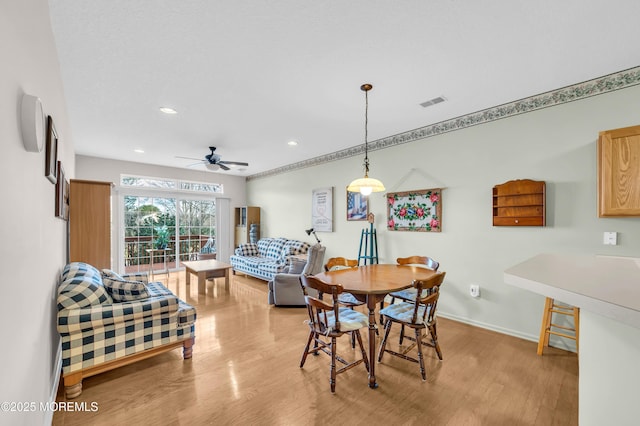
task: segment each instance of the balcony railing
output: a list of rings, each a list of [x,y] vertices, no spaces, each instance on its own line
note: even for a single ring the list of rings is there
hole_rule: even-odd
[[[125,237],[124,259],[125,263],[125,272],[127,273],[154,270],[163,270],[165,267],[165,260],[167,269],[174,269],[180,266],[178,262],[192,260],[196,260],[197,256],[210,237],[207,235],[187,235],[179,237],[178,252],[176,255],[176,239],[172,236],[167,246],[166,254],[166,261],[160,252],[153,253],[153,256],[146,250],[155,248],[154,243],[155,237],[149,236],[139,236]]]

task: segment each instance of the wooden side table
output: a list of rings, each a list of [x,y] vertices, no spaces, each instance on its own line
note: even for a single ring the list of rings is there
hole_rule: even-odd
[[[186,285],[190,285],[191,274],[197,275],[198,281],[198,294],[206,294],[206,280],[213,278],[225,278],[225,291],[229,292],[230,276],[229,272],[232,267],[232,265],[216,260],[202,260],[200,261],[183,261],[182,263],[185,267],[185,271]]]

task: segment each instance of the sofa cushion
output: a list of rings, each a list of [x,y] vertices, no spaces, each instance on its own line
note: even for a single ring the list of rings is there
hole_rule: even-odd
[[[160,282],[152,282],[148,284],[147,289],[150,297],[164,296],[168,296],[175,297],[174,293],[166,287]]]
[[[257,256],[259,251],[258,250],[258,246],[254,243],[243,243],[245,244],[240,244],[238,248],[236,249],[235,254],[239,256]]]
[[[74,262],[65,266],[62,275],[62,282],[58,289],[58,295],[57,300],[58,306],[58,310],[65,309],[72,309],[104,304],[111,304],[113,301],[103,284],[100,272],[91,265],[81,262]]]
[[[140,281],[127,281],[105,276],[103,279],[104,284],[106,288],[115,302],[123,302],[147,299],[149,297],[149,293],[145,284]]]
[[[245,266],[251,268],[258,268],[259,265],[266,263],[274,263],[274,260],[269,258],[258,256],[246,256],[241,258],[241,263]]]
[[[257,267],[261,274],[265,276],[269,275],[273,275],[285,272],[286,269],[288,269],[288,265],[279,262],[272,259],[268,261],[259,263]]]
[[[307,261],[308,260],[297,257],[291,256],[289,259],[288,269],[285,270],[284,273],[295,274],[301,274],[303,271],[307,263]]]
[[[307,253],[309,248],[310,248],[310,244],[309,243],[297,240],[289,240],[289,248],[290,246],[289,254],[292,255],[296,255],[305,254]]]
[[[284,263],[283,249],[288,240],[285,238],[277,238],[272,241],[267,250],[266,257],[277,260],[282,260],[282,263]]]
[[[309,247],[308,243],[297,240],[289,240],[285,242],[282,250],[281,257],[286,260],[289,256],[293,256],[307,253]]]
[[[105,277],[111,277],[118,280],[124,280],[124,278],[120,275],[118,274],[114,271],[110,269],[102,269],[102,276]]]
[[[266,256],[269,246],[273,240],[273,238],[264,238],[259,240],[257,244],[258,248],[258,255],[261,256]]]
[[[135,272],[121,275],[110,269],[102,269],[102,277],[110,277],[117,280],[124,281],[139,281],[148,284],[149,282],[149,276],[148,272]]]

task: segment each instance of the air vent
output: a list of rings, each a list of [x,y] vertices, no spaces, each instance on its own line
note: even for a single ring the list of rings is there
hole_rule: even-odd
[[[421,106],[426,108],[427,107],[440,103],[444,102],[446,99],[445,97],[441,96],[440,96],[424,102],[420,104]]]

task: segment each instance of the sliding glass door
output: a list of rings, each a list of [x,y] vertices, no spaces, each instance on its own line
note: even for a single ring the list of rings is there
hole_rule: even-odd
[[[216,243],[216,214],[215,201],[192,200],[186,199],[179,201],[178,237],[180,242],[180,250],[178,256],[181,261],[190,260],[195,260],[202,249],[208,243],[214,250]]]
[[[123,256],[126,273],[143,271],[172,269],[180,266],[179,261],[194,260],[205,244],[215,247],[216,239],[216,215],[215,200],[180,199],[176,197],[155,197],[131,195],[125,195],[123,204],[124,214],[124,229]]]
[[[154,270],[160,270],[166,267],[175,266],[176,202],[176,198],[134,196],[126,195],[124,199],[124,261],[126,273]],[[151,251],[165,247],[166,251]]]

